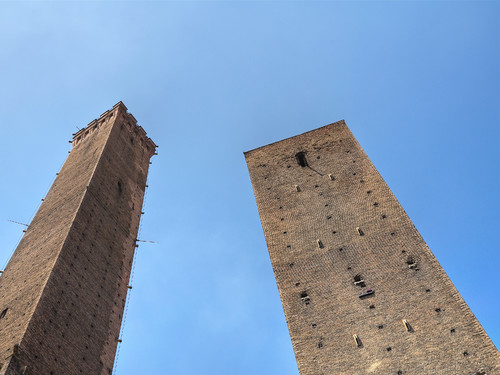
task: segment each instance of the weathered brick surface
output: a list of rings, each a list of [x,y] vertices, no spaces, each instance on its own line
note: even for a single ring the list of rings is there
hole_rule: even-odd
[[[11,259],[0,279],[0,311],[8,309],[4,317],[0,319],[0,366],[2,374],[64,375],[75,374],[111,374],[121,324],[140,217],[150,158],[155,151],[155,146],[121,102],[112,109],[75,134],[72,151]]]
[[[451,282],[392,193],[343,121],[250,151],[245,154],[264,231],[299,369],[301,375],[340,374],[500,374],[500,358],[497,350]],[[308,166],[300,167],[295,155],[305,151]],[[366,286],[355,285],[355,276],[360,276]],[[375,294],[359,298],[369,287]],[[357,335],[360,341],[358,348],[353,335]],[[410,332],[406,328],[403,319],[410,324]]]

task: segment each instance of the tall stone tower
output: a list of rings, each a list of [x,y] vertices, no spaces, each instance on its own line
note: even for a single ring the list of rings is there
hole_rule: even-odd
[[[245,154],[268,248],[299,369],[301,375],[360,374],[399,375],[403,374],[484,375],[500,375],[500,357],[495,347],[435,258],[405,212],[343,121],[250,151]]]
[[[150,158],[155,152],[156,146],[121,102],[120,102],[75,134],[72,142],[73,147],[65,163],[0,278],[0,374],[5,375],[40,375],[111,374],[120,330],[143,201]]]

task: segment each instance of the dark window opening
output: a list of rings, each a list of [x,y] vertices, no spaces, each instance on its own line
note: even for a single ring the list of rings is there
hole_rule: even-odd
[[[382,325],[378,325],[377,328],[379,329],[383,329],[384,327],[384,325],[380,324]]]
[[[0,319],[4,318],[8,310],[8,308],[4,309],[0,314]]]
[[[354,285],[361,287],[365,287],[366,285],[364,280],[358,275],[354,278]]]
[[[441,310],[440,308],[436,308],[435,311],[436,312],[438,313],[442,311]]]
[[[369,307],[370,309],[374,309],[375,307],[375,305],[370,305]]]
[[[300,297],[303,303],[307,305],[310,303],[310,298],[307,293],[307,291],[306,293],[305,291],[300,294]]]
[[[392,348],[391,347],[387,347],[386,350],[387,352],[388,350],[388,352],[392,350]]]
[[[453,327],[450,331],[450,333],[455,333],[455,329]]]
[[[131,136],[130,141],[130,142],[133,146],[134,143],[134,140]]]
[[[416,261],[415,261],[413,257],[409,256],[411,257],[408,257],[406,262],[408,266],[409,270],[410,269],[418,270]]]
[[[117,184],[118,186],[118,190],[120,194],[124,191],[123,190],[122,184],[119,180]]]
[[[301,167],[306,167],[308,166],[308,162],[307,161],[305,152],[300,152],[295,155],[295,156],[298,163]]]
[[[463,356],[467,356],[470,354],[466,351],[464,351],[463,354]]]
[[[323,347],[323,343],[321,342],[319,342],[317,346],[318,348],[322,348]]]
[[[316,328],[317,326],[316,322],[315,324],[314,322],[312,325],[313,328]]]

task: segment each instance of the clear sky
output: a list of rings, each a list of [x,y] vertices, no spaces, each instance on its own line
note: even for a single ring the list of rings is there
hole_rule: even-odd
[[[5,265],[24,228],[7,220],[29,222],[67,155],[71,134],[122,100],[159,147],[150,170],[149,186],[140,238],[159,242],[139,246],[129,307],[117,364],[117,374],[182,375],[298,374],[286,324],[242,152],[345,118],[347,123],[493,341],[500,345],[498,282],[500,262],[499,236],[500,220],[499,44],[500,2],[464,1],[348,1],[214,1],[60,2],[0,2],[0,158],[2,169],[0,189],[0,264]]]

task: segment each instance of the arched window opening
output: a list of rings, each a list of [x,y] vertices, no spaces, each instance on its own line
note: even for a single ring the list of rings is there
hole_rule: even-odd
[[[305,152],[300,152],[295,155],[295,156],[298,163],[301,167],[306,167],[308,166],[308,162],[307,161]]]

